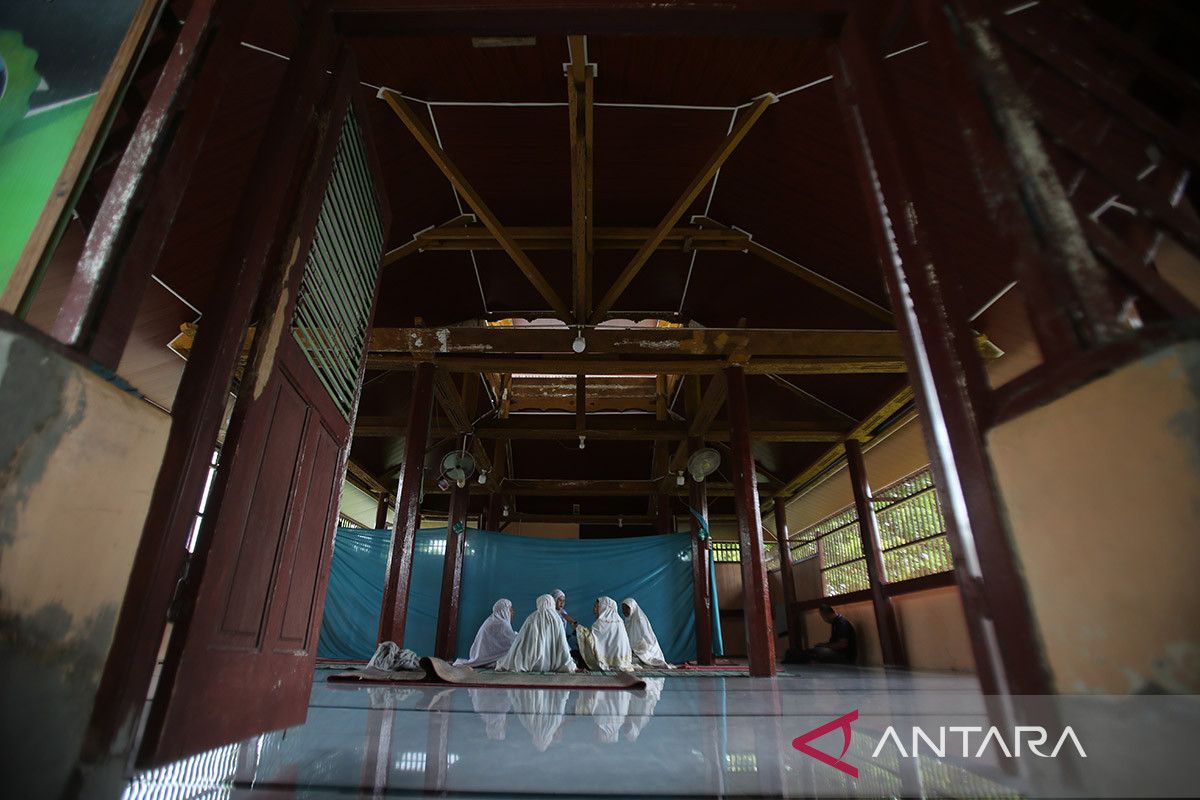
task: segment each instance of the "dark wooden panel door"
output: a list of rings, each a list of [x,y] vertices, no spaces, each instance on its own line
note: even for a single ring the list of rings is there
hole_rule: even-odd
[[[184,585],[187,602],[175,624],[140,752],[140,765],[155,765],[265,732],[300,724],[306,716],[346,459],[356,409],[388,215],[386,201],[379,195],[368,134],[355,122],[365,114],[348,112],[354,73],[342,63],[332,106],[341,109],[320,144],[312,166],[315,191],[299,199],[296,221],[279,251],[292,254],[260,306],[268,311],[258,324],[253,352],[237,391],[238,396],[198,542],[193,574]]]
[[[341,456],[346,440],[346,420],[325,416],[310,392],[322,389],[296,375],[309,367],[305,363],[278,366],[244,418],[238,440],[229,458],[226,488],[212,528],[207,561],[163,712],[155,760],[170,760],[262,732],[298,724],[305,719],[315,659],[316,641],[339,498]]]

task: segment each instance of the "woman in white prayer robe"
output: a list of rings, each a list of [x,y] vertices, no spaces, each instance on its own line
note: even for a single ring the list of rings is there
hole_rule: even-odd
[[[471,646],[468,658],[455,660],[454,666],[467,666],[477,668],[493,666],[500,658],[506,655],[517,635],[512,626],[512,603],[507,599],[500,599],[494,604],[491,615],[482,623]]]
[[[627,633],[620,619],[615,601],[605,595],[596,600],[593,611],[598,619],[589,629],[572,619],[568,618],[575,627],[582,656],[589,669],[597,671],[629,671],[633,669],[632,653]]]
[[[643,666],[664,669],[674,668],[666,660],[649,620],[633,598],[627,598],[621,602],[626,615],[625,626],[634,658],[635,666]]]
[[[548,593],[537,597],[536,610],[527,617],[508,651],[496,664],[495,669],[499,671],[526,672],[576,672],[576,667],[569,650],[562,622],[555,608],[555,598]]]

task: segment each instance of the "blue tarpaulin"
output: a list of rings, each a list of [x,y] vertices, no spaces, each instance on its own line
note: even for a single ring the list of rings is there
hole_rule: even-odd
[[[568,596],[568,612],[579,621],[590,623],[594,618],[590,607],[597,596],[608,595],[618,602],[632,596],[648,614],[667,659],[677,663],[695,658],[691,535],[682,533],[614,539],[582,540],[526,537],[471,529],[467,534],[457,649],[458,655],[466,655],[479,624],[490,614],[494,600],[505,596],[513,602],[515,629],[533,609],[537,596],[560,587]],[[340,528],[336,537],[318,653],[321,658],[366,659],[375,649],[391,532]],[[424,655],[432,653],[443,565],[446,529],[422,529],[417,534],[404,646]]]

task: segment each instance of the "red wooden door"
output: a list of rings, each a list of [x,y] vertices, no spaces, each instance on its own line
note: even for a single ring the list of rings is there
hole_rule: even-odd
[[[313,169],[316,193],[300,201],[291,235],[308,258],[282,271],[262,307],[273,310],[258,324],[254,350],[238,389],[238,396],[197,548],[197,578],[189,583],[190,608],[176,624],[142,744],[140,765],[158,764],[261,733],[300,724],[306,716],[343,476],[359,391],[382,245],[386,234],[387,208],[372,177],[371,147],[355,121],[366,116],[345,113],[353,82],[348,69],[334,94],[343,111],[320,147]],[[354,226],[369,218],[371,229],[355,239]],[[325,285],[337,290],[321,300]]]
[[[227,449],[222,459],[229,459],[225,491],[216,515],[206,564],[168,698],[155,760],[169,760],[235,740],[303,721],[307,709],[328,555],[338,508],[339,465],[346,440],[346,421],[324,413],[306,362],[285,351],[263,391],[247,411],[232,453]],[[298,349],[285,342],[287,352]]]

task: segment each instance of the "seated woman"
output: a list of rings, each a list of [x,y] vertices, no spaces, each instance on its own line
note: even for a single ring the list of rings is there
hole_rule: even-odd
[[[622,603],[622,609],[626,617],[625,626],[636,665],[656,668],[673,668],[667,662],[649,620],[633,598],[626,598]]]
[[[511,626],[512,604],[508,599],[500,599],[494,604],[491,615],[482,623],[471,646],[468,658],[455,660],[454,666],[489,667],[493,665],[507,653],[517,635]]]
[[[576,672],[576,667],[569,651],[563,626],[555,608],[555,599],[550,593],[537,597],[536,610],[527,617],[509,650],[496,664],[495,669],[499,671],[526,672]]]
[[[589,669],[600,671],[629,671],[633,669],[632,652],[626,631],[619,618],[615,601],[603,595],[595,601],[593,611],[597,618],[596,622],[589,628],[578,623],[573,619],[567,616],[568,621],[575,627],[582,656]]]

